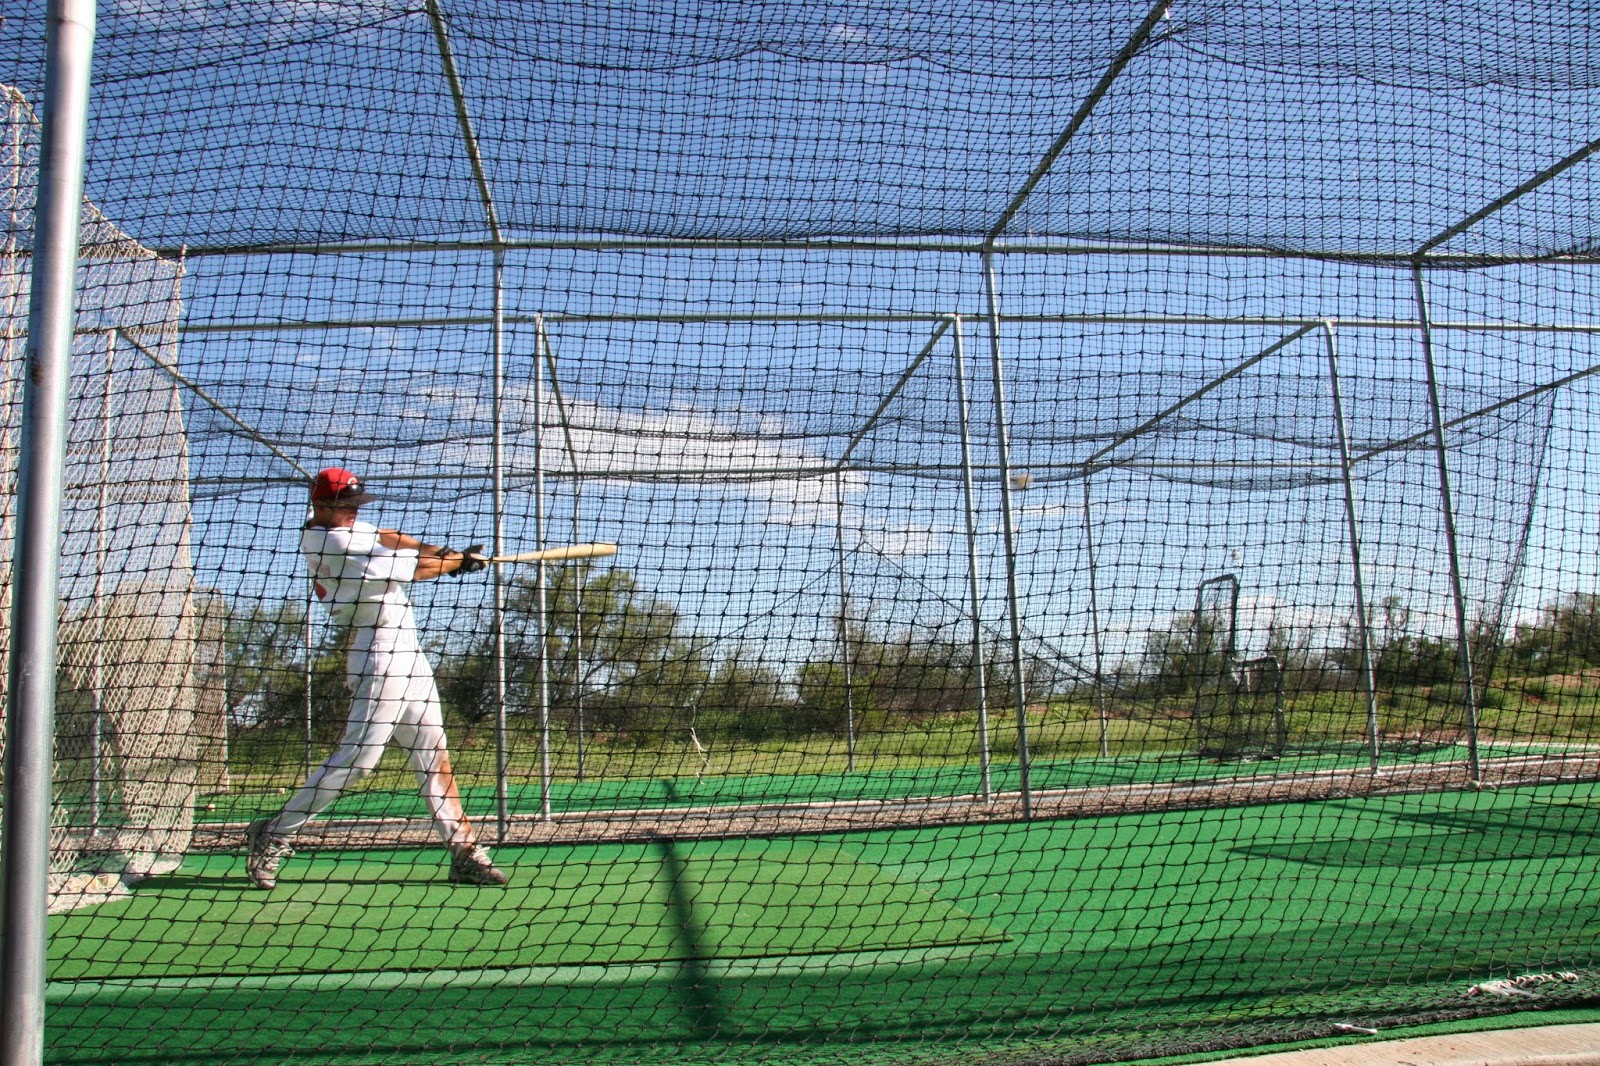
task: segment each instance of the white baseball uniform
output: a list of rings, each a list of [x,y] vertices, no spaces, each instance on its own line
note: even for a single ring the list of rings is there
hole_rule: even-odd
[[[441,703],[431,666],[422,650],[407,587],[417,570],[418,554],[414,549],[392,549],[380,543],[377,527],[358,521],[351,527],[306,527],[300,545],[317,596],[335,623],[352,629],[346,677],[355,694],[345,732],[336,749],[267,826],[269,833],[289,836],[377,766],[391,737],[404,746],[439,835],[452,851],[473,845],[476,835],[465,816],[447,752]]]

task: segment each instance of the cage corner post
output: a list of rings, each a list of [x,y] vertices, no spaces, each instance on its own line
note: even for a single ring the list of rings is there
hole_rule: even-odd
[[[1442,525],[1448,559],[1450,588],[1458,648],[1458,660],[1467,738],[1468,772],[1474,786],[1483,782],[1480,756],[1478,712],[1454,502],[1449,471],[1448,450],[1439,387],[1437,363],[1433,352],[1432,327],[1423,264],[1419,259],[1412,264],[1412,269],[1422,361],[1424,365],[1433,450],[1435,454]]]
[[[17,507],[15,579],[7,694],[3,824],[0,828],[0,1064],[30,1066],[43,1061],[57,621],[68,383],[76,314],[76,283],[91,66],[96,24],[95,0],[52,0],[48,8],[44,108],[35,221]]]
[[[1322,323],[1327,359],[1330,394],[1335,421],[1352,578],[1352,584],[1360,655],[1359,666],[1366,701],[1369,765],[1371,775],[1380,773],[1380,734],[1374,659],[1363,572],[1360,517],[1352,473],[1353,464],[1347,418],[1339,369],[1336,324],[1330,320]]]
[[[1005,568],[1005,581],[1008,610],[1013,699],[1017,725],[1016,751],[1022,812],[1025,821],[1032,818],[1031,760],[1028,733],[1025,664],[1022,645],[1021,605],[1018,589],[1018,549],[1012,498],[1008,427],[1006,411],[998,283],[991,253],[986,251],[981,258],[988,310],[998,489]]]
[[[972,455],[970,397],[966,371],[962,319],[953,313],[948,320],[952,327],[952,347],[957,405],[961,461],[963,516],[965,538],[968,604],[971,617],[971,644],[977,708],[977,744],[980,763],[980,797],[985,804],[993,801],[991,735],[988,710],[987,666],[984,653],[981,579],[976,518],[975,485]]]

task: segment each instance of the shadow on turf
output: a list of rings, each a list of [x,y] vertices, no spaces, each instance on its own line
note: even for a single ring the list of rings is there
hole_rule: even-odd
[[[1395,821],[1426,827],[1422,831],[1376,838],[1297,841],[1245,846],[1232,849],[1237,853],[1255,857],[1330,866],[1423,866],[1475,862],[1490,862],[1600,855],[1600,838],[1593,834],[1594,808],[1584,804],[1551,803],[1527,808],[1492,811],[1449,811],[1396,815]]]

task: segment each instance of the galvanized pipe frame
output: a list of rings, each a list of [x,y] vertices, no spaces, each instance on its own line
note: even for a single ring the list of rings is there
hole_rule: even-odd
[[[576,674],[573,695],[576,731],[576,780],[583,781],[586,775],[586,729],[583,684],[583,634],[582,625],[584,589],[582,580],[573,582],[572,592],[575,623],[572,636],[572,651]],[[572,424],[560,383],[557,362],[548,330],[541,330],[543,359],[569,463],[574,471],[579,468],[579,458],[572,430]],[[571,541],[576,544],[582,541],[582,479],[572,479]],[[536,432],[543,432],[542,416],[536,413]]]
[[[1346,329],[1422,328],[1420,323],[1409,320],[1282,319],[1267,320],[1247,318],[1222,319],[1209,317],[1192,319],[1180,324],[1301,326],[1305,330],[1321,328],[1329,322]],[[190,378],[158,359],[135,341],[136,347],[177,381],[245,431],[246,435],[294,468],[301,475],[309,480],[310,474],[257,429],[244,422]],[[1571,333],[1579,336],[1600,334],[1600,325],[1578,324],[1531,324],[1501,323],[1431,323],[1432,331],[1511,332]],[[1600,372],[1600,362],[1446,421],[1447,430],[1504,408],[1567,385]],[[654,468],[648,471],[612,470],[597,472],[578,470],[575,463],[573,470],[548,472],[554,477],[636,478],[646,476],[675,477],[704,476],[705,471],[673,471]],[[1008,316],[1007,321],[1022,322],[1104,323],[1123,324],[1144,319],[1125,316],[1018,316]],[[718,472],[720,476],[819,476],[831,472],[834,467],[820,466],[810,473],[790,467]],[[1411,446],[1431,437],[1431,428],[1353,456],[1356,463],[1399,448]],[[381,320],[349,320],[326,328],[379,328]],[[923,321],[925,316],[849,316],[850,320]],[[459,474],[408,474],[408,480],[458,480]],[[744,316],[699,316],[698,321],[746,322]],[[269,483],[272,479],[223,479],[227,484]],[[1196,395],[1202,394],[1222,383],[1220,377],[1203,385]],[[409,325],[448,324],[445,320],[410,320]],[[224,483],[215,479],[194,479],[195,484]],[[852,449],[866,434],[865,428],[852,439]],[[1150,419],[1142,428],[1148,428],[1171,411]],[[248,324],[237,328],[252,331],[267,324]],[[1118,442],[1138,435],[1138,429],[1126,433]],[[537,326],[545,316],[534,316],[527,321]],[[216,332],[220,327],[199,327],[198,332]],[[1218,462],[1197,462],[1189,465],[1226,465]],[[796,320],[823,321],[822,315]],[[1083,461],[1075,461],[1067,466],[1081,468]],[[118,333],[126,337],[130,331],[119,327]],[[1237,367],[1227,375],[1232,376],[1245,367]],[[619,316],[618,320],[635,320],[630,316]],[[571,321],[554,315],[553,321]],[[1259,355],[1249,361],[1251,365],[1263,356]],[[1162,319],[1161,324],[1173,324],[1172,320]],[[479,323],[493,325],[493,318]],[[283,328],[296,329],[304,327],[292,325]],[[904,374],[896,389],[904,385]],[[1105,466],[1125,466],[1119,462]],[[595,321],[585,315],[583,321]],[[382,481],[381,476],[369,480]]]
[[[856,747],[856,729],[854,699],[854,666],[850,630],[850,605],[849,578],[847,566],[848,552],[845,536],[843,480],[843,466],[834,472],[833,480],[835,507],[835,517],[839,610],[837,616],[837,625],[846,726],[846,763],[848,772],[855,773]]]
[[[980,775],[979,796],[984,803],[993,799],[990,735],[988,719],[987,668],[982,642],[983,629],[970,425],[970,401],[965,367],[964,340],[961,316],[953,314],[942,317],[932,334],[844,448],[834,470],[840,589],[840,642],[847,722],[847,765],[853,772],[855,763],[855,746],[853,665],[847,636],[849,595],[844,531],[842,477],[846,469],[860,470],[864,467],[848,465],[856,449],[932,354],[947,331],[951,334],[961,452],[964,526],[966,535],[969,606],[972,624],[971,640],[977,692]]]
[[[976,686],[978,747],[980,762],[980,797],[985,803],[993,800],[990,726],[988,716],[987,662],[983,644],[983,618],[976,518],[975,481],[972,459],[970,397],[965,361],[963,322],[960,316],[952,315],[953,339],[952,350],[956,389],[961,459],[961,475],[972,651]]]
[[[534,607],[538,673],[537,696],[539,720],[540,790],[540,813],[546,820],[552,816],[552,800],[551,703],[549,679],[549,646],[546,563],[534,562]],[[536,414],[533,447],[533,537],[535,545],[542,550],[546,544],[545,471],[542,424],[542,417]],[[541,321],[536,332],[536,355],[531,361],[533,377],[533,404],[535,412],[542,412],[544,405],[544,372],[537,352],[545,350],[548,336]]]
[[[0,1066],[35,1066],[43,1060],[49,870],[62,509],[70,370],[76,312],[76,288],[91,68],[96,26],[95,0],[52,0],[48,6],[45,108],[40,146],[19,465],[10,650],[8,672],[3,793],[5,818],[0,825]]]
[[[45,372],[29,390],[17,539],[19,584],[34,592],[39,609],[27,611],[20,595],[14,613],[6,785],[3,900],[4,929],[0,983],[0,1066],[42,1061],[43,1025],[42,877],[30,878],[48,858],[49,761],[39,735],[48,739],[53,695],[53,671],[38,669],[41,651],[54,661],[54,620],[38,618],[39,610],[54,611],[57,562],[52,560],[47,543],[59,535],[60,471],[65,411],[65,365],[70,349],[78,199],[71,190],[81,188],[89,61],[94,33],[94,5],[86,0],[53,0],[51,7],[45,146],[41,154],[40,210],[29,334],[39,339],[31,361]],[[1464,629],[1444,445],[1430,335],[1433,327],[1421,322],[1452,559],[1469,718],[1475,721],[1470,660]],[[426,3],[474,159],[474,171],[488,210],[497,260],[513,245],[500,234],[481,161],[470,141],[470,126],[437,0]],[[982,247],[989,286],[997,407],[1002,398],[997,305],[990,256],[1012,252],[994,240],[1054,160],[1049,155]],[[1414,274],[1419,310],[1426,316],[1426,295],[1422,281],[1423,253],[1600,148],[1596,142],[1436,239],[1415,254]],[[1005,501],[1009,565],[1015,566],[1009,499]],[[1236,248],[1183,254],[1249,255]],[[1123,52],[1130,59],[1140,43],[1136,38]],[[503,324],[496,309],[496,346]],[[1047,251],[1037,247],[1017,250],[1036,255]],[[1002,418],[1002,475],[1006,466]],[[1114,67],[1103,84],[1108,87],[1119,68]],[[1002,495],[1008,497],[1008,478],[1002,477]],[[1081,113],[1085,115],[1097,97],[1090,97]],[[1028,797],[1024,756],[1024,801]]]
[[[492,369],[491,520],[492,555],[505,554],[505,488],[503,419],[505,368],[505,248],[495,198],[483,161],[463,83],[455,59],[442,6],[439,0],[425,0],[425,8],[451,95],[464,150],[467,154],[491,243],[492,300],[490,348]],[[505,632],[507,575],[497,566],[491,573],[493,653],[495,690],[496,794],[497,840],[504,843],[510,822],[508,778],[509,754]],[[536,598],[538,614],[539,682],[541,722],[542,810],[547,818],[550,812],[548,649],[544,611],[544,566],[536,563]],[[541,548],[544,544],[542,451],[536,439],[534,480],[536,537]],[[540,377],[537,352],[534,360],[536,411],[539,407]],[[536,344],[544,337],[544,321],[535,315]]]
[[[1478,709],[1454,507],[1450,478],[1445,423],[1442,412],[1436,362],[1434,357],[1431,330],[1427,329],[1428,310],[1427,295],[1422,266],[1416,265],[1413,272],[1416,299],[1420,321],[1424,323],[1420,338],[1437,473],[1441,512],[1449,570],[1450,587],[1455,617],[1462,699],[1467,735],[1469,773],[1473,782],[1482,782],[1482,772],[1479,749]]]
[[[1099,616],[1097,566],[1091,509],[1091,475],[1085,473],[1081,480],[1083,500],[1083,513],[1092,639],[1094,658],[1094,679],[1100,727],[1099,747],[1101,758],[1109,757],[1109,706],[1105,690],[1103,645]]]
[[[869,253],[973,255],[987,251],[1000,256],[1192,259],[1221,258],[1259,259],[1407,269],[1419,258],[1413,248],[1367,251],[1331,248],[1284,249],[1245,245],[1191,245],[1159,243],[1073,241],[1070,237],[989,241],[983,237],[805,237],[762,239],[617,237],[607,236],[509,236],[496,240],[454,238],[442,239],[291,241],[233,245],[157,245],[151,249],[162,257],[216,258],[270,256],[409,255],[448,255],[466,252],[561,251],[606,253],[723,252]],[[1600,264],[1600,254],[1572,250],[1556,253],[1508,254],[1484,253],[1425,253],[1422,260],[1431,267],[1454,269],[1487,269],[1511,266],[1590,266]]]
[[[108,330],[105,337],[106,351],[103,373],[100,418],[99,482],[96,493],[94,602],[96,633],[91,685],[91,716],[89,742],[90,774],[90,842],[94,842],[101,826],[103,777],[102,752],[105,711],[104,703],[105,615],[103,608],[109,551],[109,533],[106,522],[109,505],[110,470],[112,457],[112,397],[117,335],[115,330]]]
[[[504,256],[496,252],[493,265],[494,277],[493,308],[495,322],[491,339],[491,418],[492,422],[491,463],[492,504],[491,509],[491,556],[506,554],[504,531],[505,519],[505,486],[503,417],[505,384],[504,314]],[[497,842],[504,843],[510,823],[507,777],[509,760],[508,741],[505,621],[506,615],[506,576],[501,567],[492,567],[490,576],[492,591],[492,627],[495,710]]]
[[[1361,554],[1361,531],[1356,494],[1351,471],[1352,463],[1346,417],[1338,366],[1338,352],[1335,324],[1329,321],[1324,328],[1330,390],[1336,424],[1352,577],[1352,585],[1360,644],[1360,670],[1367,703],[1370,768],[1373,774],[1379,773],[1380,745],[1376,684]]]
[[[1332,330],[1335,320],[1321,319],[1317,320],[1277,320],[1299,324],[1299,329],[1205,383],[1192,393],[1146,421],[1133,430],[1121,435],[1112,443],[1095,454],[1089,463],[1072,464],[1086,482],[1098,471],[1114,468],[1137,468],[1142,465],[1137,461],[1099,461],[1112,450],[1151,429],[1183,407],[1191,403],[1315,329]],[[935,328],[934,332],[921,350],[904,369],[889,392],[880,402],[871,416],[852,436],[840,461],[831,467],[819,467],[814,477],[830,471],[837,477],[839,471],[852,460],[854,451],[870,434],[872,428],[932,353],[948,327],[959,320],[959,315],[935,316],[931,321]],[[1583,336],[1600,330],[1600,327],[1588,327],[1581,325],[1506,323],[1454,323],[1453,328],[1476,331],[1507,330],[1515,331],[1572,332]],[[1008,565],[1013,571],[1009,576],[1007,593],[1008,612],[1016,621],[1012,642],[1013,669],[1020,685],[1022,677],[1020,608],[1015,588],[1015,541],[1007,547]],[[571,471],[545,471],[542,458],[536,458],[534,478],[536,499],[543,500],[543,483],[546,476],[570,477],[579,482],[589,476],[614,479],[631,475],[625,471],[585,472],[577,469],[577,456],[573,454]],[[541,763],[542,805],[545,815],[549,815],[551,772],[548,765],[549,753],[549,724],[545,707],[547,688],[541,702]],[[1129,316],[1076,315],[1064,316],[1032,316],[1007,317],[1007,321],[1063,321],[1128,322]],[[547,362],[552,358],[545,316],[535,315],[531,317],[538,337],[537,344]],[[1528,397],[1558,387],[1600,370],[1599,365],[1567,376],[1554,383],[1526,391]],[[1260,326],[1264,319],[1220,319],[1214,316],[1202,316],[1205,325],[1229,325]],[[1384,449],[1377,449],[1357,457],[1342,456],[1338,468],[1341,479],[1349,479],[1350,464],[1380,453]],[[703,471],[681,471],[676,473],[655,470],[633,474],[647,474],[652,480],[688,476],[709,476]],[[502,759],[502,769],[498,775],[497,790],[502,799],[501,812],[502,828],[509,815],[503,801],[506,794],[507,772]],[[1394,320],[1339,322],[1336,325],[1352,325],[1356,328],[1391,328],[1397,324]],[[851,315],[845,317],[851,321],[892,319],[900,322],[924,320],[922,316],[873,316]],[[753,477],[773,476],[793,477],[804,472],[788,467],[762,471],[750,471]],[[750,316],[709,314],[693,316],[698,320],[747,321]],[[1373,721],[1372,686],[1369,679],[1369,747],[1374,746],[1376,725]],[[1019,713],[1019,750],[1027,750],[1025,712]],[[497,348],[503,331],[503,319],[497,314],[491,321]],[[981,744],[984,762],[984,792],[988,794],[988,745]],[[503,504],[505,482],[499,481],[494,488],[498,513]],[[1108,748],[1106,713],[1102,706],[1102,752]],[[1003,497],[1009,497],[1010,480],[1008,472],[999,477]],[[970,452],[966,452],[963,459],[962,478],[971,478]],[[541,678],[545,677],[547,650],[541,642]],[[1527,397],[1520,396],[1500,401],[1485,410],[1491,410]],[[1002,512],[1008,516],[1013,513],[1008,499],[1002,499]],[[998,414],[1004,419],[1004,399],[1002,382]],[[569,438],[568,444],[571,451],[570,428],[563,410],[562,421]],[[1028,773],[1023,769],[1024,793],[1029,792]],[[1100,662],[1097,627],[1097,674],[1103,668]],[[1019,706],[1025,706],[1025,692],[1015,698]],[[1172,324],[1171,316],[1158,316],[1162,324]],[[495,429],[499,432],[501,423],[497,404]],[[981,627],[982,619],[975,611],[974,626]],[[1342,449],[1347,449],[1347,438],[1342,435],[1339,442]],[[858,463],[854,468],[869,471],[872,467]],[[503,606],[497,604],[497,618],[502,617]],[[536,406],[543,410],[542,392]],[[802,316],[813,320],[832,316]],[[991,328],[991,344],[998,334]],[[1358,605],[1363,627],[1366,618]],[[1186,468],[1208,464],[1181,464]],[[728,472],[718,472],[716,476],[726,478]],[[1452,424],[1473,417],[1469,415],[1456,420]],[[796,316],[780,316],[786,320],[793,320]],[[592,321],[592,316],[580,316],[586,321]],[[1421,329],[1426,326],[1425,320],[1419,320]],[[1132,316],[1142,321],[1149,316]],[[841,557],[841,578],[845,563]],[[979,727],[987,734],[986,723]],[[991,312],[990,321],[995,322],[995,315]],[[1103,685],[1099,691],[1104,702]],[[497,369],[497,382],[502,371]],[[974,573],[976,564],[969,563]],[[1070,474],[1061,480],[1072,479]],[[536,446],[536,457],[541,453]],[[1305,464],[1295,463],[1296,468]],[[1183,321],[1195,321],[1193,317]],[[1096,575],[1091,574],[1091,583]],[[1330,372],[1337,374],[1336,368]]]
[[[988,302],[987,324],[989,337],[996,462],[1005,570],[1005,585],[1012,670],[1011,688],[1017,724],[1016,750],[1023,819],[1032,818],[1031,759],[1028,734],[1026,681],[1024,669],[1021,611],[1017,575],[1017,538],[1012,498],[1009,429],[1006,413],[1005,375],[1001,338],[1002,333],[998,283],[992,260],[986,256],[982,260],[984,284]]]
[[[500,231],[493,199],[473,132],[464,94],[450,48],[442,11],[436,0],[428,0],[427,9],[437,39],[446,76],[449,81],[463,135],[484,206],[488,225],[493,239],[481,247],[493,251],[495,260],[495,309],[493,320],[497,392],[500,387],[502,370],[500,366],[502,335],[505,323],[503,315],[503,272],[504,252],[516,242],[507,242]],[[1025,185],[1015,196],[985,241],[984,252],[1012,253],[1016,251],[1042,253],[1047,250],[1036,246],[1017,248],[1000,246],[999,241],[1010,220],[1022,206],[1033,190],[1048,172],[1055,158],[1088,116],[1097,102],[1109,89],[1122,68],[1137,52],[1163,13],[1166,6],[1164,2],[1156,5],[1147,16],[1145,22],[1135,36],[1124,48],[1094,91],[1081,106],[1072,123],[1037,167]],[[1437,238],[1422,250],[1424,252],[1433,245],[1466,228],[1479,218],[1483,217],[1560,171],[1587,157],[1597,146],[1593,145],[1564,161],[1548,173],[1509,194],[1494,205]],[[494,430],[496,435],[494,482],[496,540],[497,550],[500,542],[501,518],[503,514],[503,492],[502,471],[499,464],[499,437],[501,430],[499,403],[497,398]],[[496,599],[497,665],[500,712],[499,718],[503,725],[504,707],[503,652],[503,605],[497,580]],[[1159,252],[1165,254],[1249,254],[1236,249],[1121,249],[1125,251]],[[1515,324],[1485,324],[1482,328],[1535,329],[1563,329],[1569,327]],[[1076,320],[1081,321],[1107,321],[1110,316],[1044,316],[1060,321]],[[870,423],[863,427],[851,442],[850,450],[870,431]],[[1117,316],[1124,322],[1136,321],[1151,322],[1152,316]],[[1002,477],[1002,495],[1009,495],[1009,477]],[[1349,471],[1347,455],[1342,464],[1342,476],[1348,479]],[[914,364],[897,385],[896,392],[915,369]],[[1169,325],[1174,320],[1174,316],[1153,316]],[[1120,443],[1139,434],[1148,424],[1115,443]],[[1041,316],[1010,316],[1015,321],[1035,319]],[[986,259],[986,275],[992,281],[992,264]],[[542,330],[546,316],[535,316],[534,320]],[[504,793],[502,786],[501,823],[505,821]],[[879,413],[893,400],[892,392],[879,408]],[[1087,492],[1087,478],[1093,474],[1086,464],[1084,471]],[[845,242],[845,247],[860,248],[859,242]],[[388,251],[396,250],[393,244],[383,244],[382,249]],[[536,485],[542,481],[542,470],[535,473]],[[1440,324],[1438,328],[1474,328]],[[1172,413],[1162,412],[1150,425]],[[180,377],[182,381],[198,393],[202,391]],[[1207,389],[1221,383],[1225,377],[1208,385]],[[991,313],[995,303],[991,288]],[[807,242],[807,247],[817,247],[814,243]],[[970,467],[965,464],[966,472],[970,476]],[[858,321],[861,316],[847,316]],[[1584,330],[1583,325],[1570,328]],[[747,247],[741,241],[736,247]],[[533,247],[538,245],[530,243],[523,246]],[[1222,320],[1209,318],[1210,323]],[[442,247],[432,243],[429,248]],[[1082,254],[1085,249],[1079,248],[1077,253]],[[207,331],[202,326],[197,332]],[[659,319],[659,315],[646,316]],[[310,722],[308,705],[308,731]],[[1386,323],[1398,326],[1402,323]],[[1341,439],[1341,447],[1347,442]],[[747,316],[738,316],[747,321]],[[546,737],[546,759],[548,754]],[[1009,515],[1009,502],[1006,507]],[[1421,327],[1427,329],[1425,322]],[[1120,464],[1103,464],[1109,466]]]
[[[547,327],[575,324],[650,323],[675,324],[889,324],[922,323],[934,326],[952,313],[980,319],[987,310],[962,312],[938,311],[866,312],[745,312],[726,310],[701,312],[656,311],[587,313],[561,312],[508,313],[502,318],[505,325],[530,326],[541,320]],[[1007,312],[1006,320],[1014,324],[1144,326],[1171,328],[1233,327],[1268,329],[1318,328],[1330,319],[1346,330],[1420,331],[1424,324],[1417,318],[1359,318],[1318,315],[1276,316],[1051,312]],[[262,320],[236,322],[179,324],[177,334],[198,336],[252,333],[269,334],[349,330],[493,327],[493,315],[457,315],[366,316],[336,319],[307,319],[293,322]],[[1429,322],[1426,327],[1436,332],[1479,332],[1600,334],[1600,322],[1526,322],[1480,320]],[[145,332],[136,327],[121,327],[125,336]],[[8,337],[25,336],[25,331],[12,331]],[[85,327],[82,332],[98,332],[96,328]]]

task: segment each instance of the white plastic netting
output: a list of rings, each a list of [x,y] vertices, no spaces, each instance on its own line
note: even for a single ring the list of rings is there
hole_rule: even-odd
[[[188,449],[177,382],[168,371],[176,357],[182,267],[135,242],[87,201],[82,212],[78,336],[74,344],[62,524],[60,663],[51,872],[53,908],[115,890],[116,882],[172,869],[188,847],[193,825],[198,752],[216,747],[222,725],[220,713],[197,714],[202,658],[190,549]],[[32,211],[37,175],[38,123],[21,94],[3,87],[5,237],[0,252],[0,467],[0,645],[8,648],[16,485],[22,427]]]

